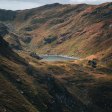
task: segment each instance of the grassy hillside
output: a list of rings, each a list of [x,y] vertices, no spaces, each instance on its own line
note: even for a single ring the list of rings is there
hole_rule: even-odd
[[[14,52],[9,48],[7,43],[1,38],[0,37],[0,42],[4,43],[0,45],[0,86],[0,109],[2,112],[6,111],[11,112],[39,112],[37,111],[44,112],[91,112],[89,111],[96,112],[111,112],[112,110],[111,105],[112,99],[112,70],[105,67],[106,68],[99,66],[98,65],[96,69],[94,69],[89,66],[81,65],[77,65],[75,61],[67,62],[69,61],[61,62],[43,62],[38,60],[31,57],[26,53],[22,52],[19,53],[19,55]]]
[[[55,4],[47,5],[37,8],[20,11],[16,11],[16,15],[13,20],[7,21],[6,19],[5,23],[10,23],[10,27],[14,27],[14,32],[20,36],[18,38],[19,40],[23,46],[23,48],[25,48],[32,51],[32,50],[41,54],[63,54],[73,56],[84,57],[82,58],[93,56],[99,59],[104,59],[104,63],[107,59],[112,60],[110,57],[112,49],[111,45],[112,41],[112,20],[111,22],[112,14],[112,3],[110,2],[111,3],[106,3],[99,5],[89,5],[85,4],[73,5],[69,5]],[[52,37],[50,42],[45,42],[49,37]],[[52,38],[53,38],[56,37],[55,41]],[[1,18],[0,20],[2,20],[2,16],[0,16]]]
[[[56,3],[56,4],[47,5],[37,8],[19,11],[14,11],[0,10],[0,34],[4,38],[0,37],[0,103],[0,112],[66,112],[112,112],[112,58],[112,19],[112,2],[99,5],[89,5],[85,4],[71,5],[64,5]],[[45,62],[31,57],[27,51],[32,52],[32,51],[37,52],[40,54],[62,54],[72,56],[76,56],[81,59],[76,61]],[[96,61],[96,68],[91,65],[92,61]],[[11,49],[16,49],[15,52]]]

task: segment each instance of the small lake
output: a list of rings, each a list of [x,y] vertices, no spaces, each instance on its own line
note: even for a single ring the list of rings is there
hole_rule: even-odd
[[[44,58],[41,60],[46,61],[61,61],[74,60],[78,60],[80,58],[74,57],[65,56],[59,55],[43,55],[40,57]]]

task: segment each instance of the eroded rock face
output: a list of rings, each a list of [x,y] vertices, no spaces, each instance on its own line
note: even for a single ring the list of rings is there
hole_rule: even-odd
[[[10,48],[17,50],[22,50],[21,44],[19,38],[21,38],[17,35],[13,33],[9,33],[9,35],[4,38],[9,44]]]
[[[22,49],[21,44],[19,40],[19,36],[18,35],[17,36],[15,32],[13,33],[9,27],[8,28],[7,24],[5,25],[4,23],[0,23],[0,36],[1,36],[6,40],[4,41],[8,42],[10,47],[17,50],[21,50]]]

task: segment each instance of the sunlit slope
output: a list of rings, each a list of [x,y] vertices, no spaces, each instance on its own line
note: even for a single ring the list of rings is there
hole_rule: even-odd
[[[36,51],[39,53],[44,54],[42,53],[49,54],[60,54],[71,55],[81,57],[87,57],[93,55],[97,58],[102,59],[107,59],[111,60],[110,57],[112,49],[111,42],[112,44],[112,19],[111,21],[112,15],[112,3],[110,2],[111,3],[106,3],[99,5],[89,5],[85,4],[73,5],[69,5],[55,4],[47,5],[37,8],[26,10],[21,11],[13,12],[12,17],[13,19],[9,18],[8,24],[9,23],[12,30],[11,24],[14,28],[14,31],[19,35],[19,39],[24,49]],[[3,21],[7,22],[2,17],[6,17],[6,10],[3,14],[5,15],[0,18]]]

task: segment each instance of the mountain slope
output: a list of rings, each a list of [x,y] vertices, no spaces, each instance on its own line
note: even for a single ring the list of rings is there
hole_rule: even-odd
[[[112,112],[112,70],[111,68],[112,64],[112,45],[111,47],[112,39],[112,3],[106,3],[99,5],[89,5],[85,4],[73,5],[64,5],[56,3],[56,4],[47,5],[37,8],[27,10],[19,11],[14,11],[0,10],[0,34],[4,38],[0,37],[0,102],[0,111],[17,112],[91,112]],[[32,51],[37,52],[41,54],[62,54],[76,56],[87,59],[75,61],[55,62],[46,62],[40,61],[29,56],[28,52],[24,51]],[[110,69],[99,63],[95,69],[88,65],[87,60],[92,60],[93,58],[100,59],[107,64],[109,64]],[[11,49],[22,50],[19,52],[15,52]]]
[[[112,44],[112,20],[111,22],[112,14],[112,3],[110,2],[111,3],[106,3],[99,5],[88,5],[84,4],[74,5],[67,5],[55,4],[47,5],[37,8],[26,10],[20,11],[16,11],[16,15],[14,19],[15,20],[10,21],[11,25],[15,28],[15,32],[16,32],[20,35],[19,40],[21,40],[23,45],[25,48],[25,45],[28,50],[32,50],[39,53],[43,54],[61,54],[70,55],[81,57],[88,57],[93,56],[99,59],[103,59],[104,61],[110,57],[112,49],[111,42]],[[26,45],[23,44],[24,42]]]
[[[84,67],[80,65],[76,65],[73,60],[73,62],[56,62],[52,63],[42,62],[35,59],[31,57],[26,53],[26,54],[20,52],[20,54],[19,55],[14,52],[8,47],[8,43],[6,42],[1,38],[0,39],[0,78],[0,110],[4,112],[4,111],[13,112],[39,112],[37,111],[44,112],[83,112],[90,112],[90,110],[93,112],[111,112],[112,110],[111,105],[112,99],[112,78],[111,73],[112,75],[112,70],[107,68],[97,67],[97,69],[95,70],[89,67]]]
[[[23,65],[27,65],[27,63],[15,53],[8,47],[8,43],[3,40],[1,36],[0,38],[0,86],[1,84],[0,89],[0,111],[2,112],[6,111],[11,112],[16,112],[14,111],[19,112],[19,111],[24,112],[37,112],[37,110],[33,107],[31,103],[27,101],[27,99],[22,96],[24,95],[22,95],[20,90],[17,89],[15,85],[13,85],[9,79],[10,77],[11,79],[9,70],[11,70],[11,66],[17,66],[13,64],[15,63],[19,63],[18,64],[22,63]],[[14,78],[13,74],[12,75]]]
[[[85,108],[84,104],[83,104],[75,97],[72,99],[77,103],[72,107],[71,108],[68,104],[68,102],[65,106],[65,102],[60,105],[61,102],[59,100],[61,99],[56,98],[56,95],[62,95],[60,92],[64,92],[62,93],[66,95],[64,96],[69,98],[66,100],[70,101],[72,98],[72,97],[69,92],[66,91],[68,90],[64,90],[64,88],[62,84],[61,84],[53,78],[47,73],[43,71],[43,72],[37,68],[33,67],[32,66],[28,64],[28,62],[15,53],[8,47],[8,43],[6,43],[1,37],[0,39],[1,44],[0,49],[0,83],[2,86],[0,87],[1,91],[0,98],[0,110],[3,111],[20,112],[18,111],[25,112],[37,112],[37,109],[42,112],[47,112],[45,111],[51,112],[55,112],[59,111],[60,112],[64,111],[65,107],[68,111],[75,109],[81,111],[80,108],[84,109]],[[52,85],[53,86],[55,86],[55,88],[53,91]],[[55,94],[54,90],[57,92]],[[47,85],[48,87],[48,88],[46,87]],[[52,109],[51,107],[52,104]]]

